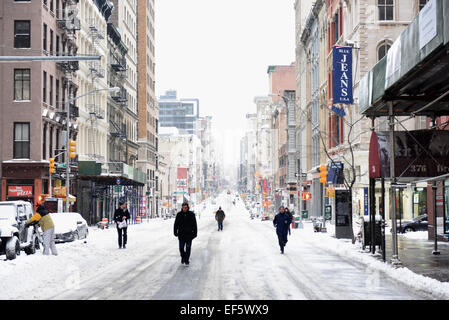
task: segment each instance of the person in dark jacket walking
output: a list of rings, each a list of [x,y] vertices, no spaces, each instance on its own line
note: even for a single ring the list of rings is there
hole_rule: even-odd
[[[116,209],[114,215],[114,220],[116,224],[118,233],[118,241],[119,249],[123,248],[124,249],[126,248],[127,238],[127,226],[129,222],[130,218],[130,214],[127,208],[125,207],[127,206],[126,202],[120,201],[119,204],[119,208]],[[124,221],[126,221],[126,226],[122,227],[121,224]]]
[[[220,206],[215,215],[215,218],[218,223],[218,231],[223,230],[223,222],[225,218],[225,214],[221,207],[222,206]]]
[[[275,226],[282,255],[284,252],[284,248],[288,240],[287,239],[288,231],[291,220],[290,216],[286,213],[283,206],[281,206],[279,210],[280,211],[275,217],[273,221],[274,228]]]
[[[175,237],[178,237],[179,243],[179,249],[181,257],[181,263],[187,266],[189,265],[189,261],[191,250],[192,240],[197,237],[197,224],[195,214],[189,210],[189,206],[186,202],[182,204],[182,210],[177,213],[174,224],[174,233]]]

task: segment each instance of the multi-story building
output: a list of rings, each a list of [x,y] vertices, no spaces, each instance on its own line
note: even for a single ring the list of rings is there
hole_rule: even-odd
[[[160,96],[158,101],[159,109],[159,119],[160,127],[175,127],[179,129],[181,133],[195,134],[195,125],[199,115],[199,99],[183,99],[185,98],[178,99],[176,91],[172,90],[166,91],[165,95]]]
[[[126,134],[125,111],[127,100],[126,95],[123,95],[123,84],[127,74],[126,54],[128,50],[123,41],[120,32],[113,23],[109,22],[107,26],[108,54],[109,54],[108,67],[108,84],[110,88],[120,88],[120,91],[112,93],[108,95],[107,106],[107,112],[109,128],[109,144],[108,161],[113,163],[120,162],[127,163],[128,158],[127,151]]]
[[[201,186],[202,164],[202,147],[200,139],[195,134],[183,134],[176,128],[162,128],[160,132],[160,153],[165,160],[166,166],[165,180],[162,185],[167,189],[161,192],[168,196],[162,201],[167,204],[168,208],[174,209],[179,211],[183,201],[187,201],[193,206],[201,201],[201,197],[200,190]]]
[[[240,191],[247,194],[247,197],[250,197],[254,195],[256,190],[256,179],[255,175],[256,171],[256,141],[257,119],[257,114],[247,114],[246,117],[247,121],[245,127],[246,131],[244,136],[241,140],[240,148],[240,166],[239,173]]]
[[[155,11],[154,0],[137,0],[137,40],[138,64],[137,77],[138,81],[137,88],[137,105],[138,121],[137,132],[139,149],[138,154],[137,167],[141,170],[147,173],[146,196],[149,212],[153,214],[159,211],[161,199],[159,181],[158,137],[159,117],[159,110],[156,98],[155,88]]]
[[[22,199],[36,202],[40,194],[49,192],[49,157],[55,157],[63,146],[62,136],[67,124],[70,126],[70,139],[76,140],[78,135],[77,112],[76,101],[71,106],[72,113],[69,122],[65,114],[67,99],[75,97],[78,89],[76,72],[79,68],[79,62],[57,62],[53,61],[37,62],[24,61],[0,64],[0,76],[3,84],[11,84],[2,86],[0,109],[0,150],[1,200],[11,200]],[[0,56],[45,56],[76,55],[78,51],[77,35],[80,28],[79,17],[75,16],[78,0],[31,1],[25,2],[8,0],[1,3],[0,10],[0,26],[2,31],[0,35]],[[66,184],[59,172],[53,176],[53,186]],[[56,162],[64,161],[64,157],[57,157]],[[71,169],[76,173],[76,165]],[[73,183],[69,192],[73,193]]]
[[[271,107],[271,98],[267,96],[259,96],[254,98],[254,102],[256,105],[257,114],[256,137],[256,155],[255,168],[256,188],[256,192],[258,200],[261,204],[265,201],[269,199],[273,182],[272,152],[271,119],[272,108]],[[268,212],[268,206],[262,209],[266,212]]]
[[[273,182],[271,190],[275,200],[275,207],[278,208],[283,203],[288,206],[290,192],[288,189],[288,157],[287,136],[288,138],[287,104],[288,100],[284,100],[283,96],[287,95],[287,91],[294,91],[296,86],[296,67],[294,62],[290,65],[286,66],[277,65],[268,67],[269,90],[269,94],[272,98],[271,109],[272,107],[271,122],[272,148]],[[293,163],[296,168],[296,148],[293,155]],[[292,129],[295,129],[295,120],[293,117]]]
[[[358,112],[359,83],[361,78],[386,54],[394,41],[427,1],[412,0],[406,1],[383,1],[369,0],[355,1],[313,1],[311,8],[312,1],[296,1],[295,6],[296,11],[297,99],[298,107],[297,118],[299,159],[303,172],[308,173],[303,186],[304,190],[312,192],[312,202],[303,204],[303,209],[309,209],[312,215],[318,216],[323,214],[323,202],[332,203],[324,196],[325,186],[320,183],[317,168],[330,163],[329,156],[334,162],[343,162],[345,178],[349,181],[355,180],[353,192],[353,214],[364,214],[364,195],[368,186],[368,149],[370,134],[371,120],[361,118]],[[331,111],[334,105],[333,98],[333,59],[332,50],[335,45],[352,47],[352,70],[354,103],[350,105],[337,105],[345,111],[345,117]],[[425,127],[425,121],[421,119],[414,119],[405,124],[408,129]],[[386,129],[386,122],[382,119],[376,122],[376,129]],[[354,159],[350,156],[353,151]],[[304,12],[308,12],[305,19]],[[307,6],[309,11],[304,11]],[[349,132],[351,136],[348,141]]]
[[[125,138],[127,146],[127,164],[134,167],[136,166],[137,154],[139,145],[137,143],[137,125],[138,121],[137,98],[137,21],[137,0],[111,0],[114,5],[114,9],[110,20],[120,31],[123,43],[127,47],[126,62],[127,69],[126,74],[121,92],[121,96],[127,99],[124,111],[124,117],[126,137]]]
[[[202,199],[204,200],[205,197],[211,193],[213,180],[212,173],[214,165],[212,157],[214,147],[212,133],[212,116],[207,116],[205,117],[199,117],[196,122],[196,134],[199,138],[201,142],[202,146],[203,161],[202,165],[201,184],[201,189]]]
[[[108,145],[109,125],[107,115],[107,106],[108,92],[104,89],[108,89],[108,62],[109,56],[108,51],[107,30],[107,21],[111,15],[112,5],[108,2],[103,1],[103,3],[86,0],[81,0],[78,4],[78,9],[81,29],[77,38],[78,52],[87,55],[99,55],[105,57],[99,61],[92,61],[80,62],[80,71],[78,72],[77,83],[78,93],[80,96],[96,90],[103,90],[98,92],[87,95],[79,99],[79,127],[78,152],[80,161],[85,161],[89,160],[103,163],[107,162],[108,154]],[[104,10],[103,5],[107,6],[108,10]]]

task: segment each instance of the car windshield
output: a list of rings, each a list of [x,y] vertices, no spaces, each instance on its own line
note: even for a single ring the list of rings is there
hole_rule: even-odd
[[[15,207],[14,205],[0,205],[0,221],[3,220],[15,220],[16,216]]]

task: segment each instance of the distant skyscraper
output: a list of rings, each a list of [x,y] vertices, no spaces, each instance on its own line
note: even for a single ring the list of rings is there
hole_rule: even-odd
[[[177,91],[171,90],[173,91],[166,91],[165,95],[160,96],[158,103],[160,111],[159,115],[160,127],[175,127],[179,129],[181,133],[196,134],[195,125],[196,121],[199,117],[199,99],[178,99],[177,95]]]

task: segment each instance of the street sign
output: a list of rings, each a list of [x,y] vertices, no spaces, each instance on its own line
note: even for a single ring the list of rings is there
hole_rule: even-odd
[[[301,176],[301,178],[307,178],[307,174],[306,173],[302,173]],[[300,174],[299,173],[295,173],[295,177],[300,177]]]

